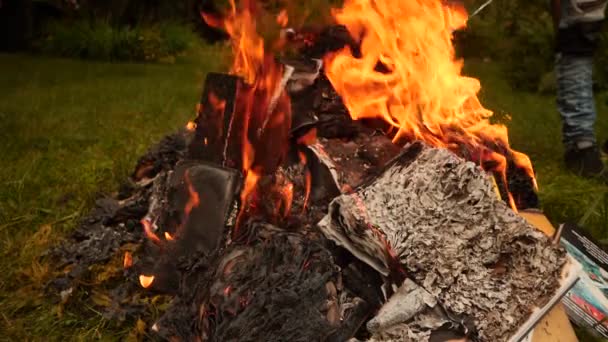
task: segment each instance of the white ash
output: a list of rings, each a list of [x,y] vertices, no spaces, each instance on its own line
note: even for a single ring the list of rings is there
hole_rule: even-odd
[[[158,227],[157,223],[163,221],[167,205],[167,193],[168,189],[167,187],[168,181],[173,173],[173,171],[162,171],[152,179],[153,183],[150,195],[150,203],[148,212],[143,219],[151,222],[153,231],[157,231]]]
[[[432,295],[409,279],[406,279],[398,290],[380,310],[374,318],[367,323],[367,328],[369,332],[376,333],[381,332],[393,326],[401,323],[405,323],[421,312],[436,305],[436,299]]]
[[[329,214],[319,225],[324,234],[385,275],[389,273],[391,264],[384,238],[407,275],[436,297],[445,308],[457,314],[465,314],[473,319],[481,340],[490,341],[506,340],[527,319],[534,308],[543,306],[558,287],[560,272],[565,262],[565,255],[562,249],[553,245],[543,233],[535,229],[497,197],[489,176],[473,163],[465,161],[447,150],[415,143],[411,145],[374,181],[357,189],[354,193],[338,197],[330,205]]]
[[[425,342],[429,341],[433,331],[449,323],[450,322],[432,310],[427,308],[426,310],[419,314],[407,323],[402,323],[394,325],[384,330],[374,333],[366,342]]]

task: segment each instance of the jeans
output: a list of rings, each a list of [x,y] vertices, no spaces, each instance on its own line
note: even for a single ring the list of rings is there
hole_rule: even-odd
[[[593,57],[589,56],[580,56],[561,54],[558,53],[556,57],[557,99],[557,107],[562,119],[562,132],[563,142],[567,150],[583,145],[596,145],[596,140],[594,130],[596,118],[596,111],[593,93],[592,71],[593,67]]]

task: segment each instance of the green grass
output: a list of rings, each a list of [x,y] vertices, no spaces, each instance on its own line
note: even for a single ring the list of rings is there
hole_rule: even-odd
[[[77,336],[81,341],[103,336],[112,339],[111,330],[91,309],[88,321],[66,312],[61,320],[55,317],[54,307],[41,291],[47,275],[47,265],[37,262],[37,257],[49,246],[75,227],[78,218],[85,213],[98,193],[115,191],[120,183],[131,171],[137,159],[153,143],[193,118],[206,71],[222,69],[223,52],[214,48],[199,51],[171,65],[117,64],[43,58],[20,55],[0,55],[0,155],[2,160],[0,170],[0,309],[0,340],[21,340],[26,337],[42,340],[57,339],[61,336]]]
[[[75,227],[78,218],[87,212],[98,193],[115,191],[118,185],[131,171],[136,160],[152,143],[181,126],[193,116],[205,72],[222,68],[223,53],[215,48],[167,65],[117,64],[43,58],[20,55],[0,55],[0,156],[2,160],[0,178],[0,340],[56,340],[67,337],[85,341],[98,338],[112,340],[125,337],[131,327],[118,328],[100,318],[93,308],[80,308],[79,313],[67,310],[58,318],[55,305],[40,291],[48,276],[47,266],[37,258],[42,252]],[[470,61],[467,72],[482,77],[482,100],[503,119],[508,112],[512,119],[509,124],[513,146],[531,156],[537,170],[544,210],[554,222],[578,221],[608,188],[593,181],[582,180],[563,171],[561,162],[560,123],[552,98],[512,91],[501,75],[499,65]],[[588,225],[597,237],[605,238],[608,224],[599,216],[605,205],[598,205],[589,213]],[[602,95],[599,102],[600,116],[599,127],[600,137],[608,137],[606,96]]]

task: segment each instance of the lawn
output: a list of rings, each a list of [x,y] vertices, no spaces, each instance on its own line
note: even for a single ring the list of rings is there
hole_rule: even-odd
[[[223,53],[218,49],[209,49],[167,65],[117,64],[54,59],[17,55],[0,55],[0,154],[3,158],[0,173],[0,307],[0,339],[19,340],[27,336],[39,339],[56,339],[60,336],[73,335],[85,340],[95,337],[105,324],[91,310],[91,321],[85,321],[66,312],[60,320],[50,310],[54,308],[41,291],[46,275],[47,266],[36,259],[46,248],[75,227],[77,221],[91,206],[92,202],[99,193],[109,193],[116,190],[121,180],[128,176],[138,157],[153,143],[193,118],[205,73],[209,70],[220,70]]]
[[[130,327],[120,328],[112,327],[91,308],[86,318],[67,311],[59,318],[54,305],[41,291],[49,268],[39,256],[48,247],[70,231],[100,193],[111,193],[130,172],[136,160],[150,144],[181,126],[193,115],[206,71],[221,69],[224,53],[218,49],[210,49],[187,58],[181,58],[174,64],[147,65],[88,62],[17,55],[0,55],[0,152],[3,162],[0,171],[0,323],[0,340],[55,340],[65,336],[87,341],[94,338],[115,339],[125,336]],[[531,156],[537,171],[543,208],[554,223],[585,220],[587,226],[599,239],[608,236],[607,204],[599,200],[608,193],[607,187],[593,181],[581,180],[563,171],[561,162],[560,125],[553,98],[512,91],[503,79],[498,64],[470,60],[466,71],[483,79],[482,101],[496,111],[498,120],[508,123],[513,146]],[[600,116],[598,129],[601,137],[608,138],[607,95],[599,95]]]

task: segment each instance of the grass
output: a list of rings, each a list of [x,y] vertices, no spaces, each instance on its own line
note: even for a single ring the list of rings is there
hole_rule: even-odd
[[[117,64],[43,58],[20,55],[0,55],[0,153],[2,160],[0,172],[0,309],[0,340],[22,340],[26,337],[38,340],[53,340],[68,336],[77,336],[79,340],[89,340],[99,336],[114,339],[112,329],[91,309],[88,321],[66,312],[60,320],[56,317],[53,304],[40,292],[47,276],[47,266],[36,259],[45,249],[74,228],[78,218],[90,208],[93,200],[101,192],[111,193],[131,171],[137,159],[152,143],[186,123],[194,114],[205,73],[210,70],[221,70],[223,52],[214,47],[183,58],[172,65]]]
[[[184,124],[194,113],[204,75],[208,70],[221,70],[222,52],[215,48],[167,65],[117,64],[43,58],[20,55],[0,55],[0,154],[2,161],[0,172],[0,323],[0,340],[56,340],[67,337],[84,341],[93,339],[116,340],[128,335],[130,327],[114,327],[91,308],[80,308],[79,313],[67,310],[59,318],[57,308],[41,291],[48,276],[48,266],[38,258],[42,252],[74,228],[79,217],[88,210],[99,192],[112,192],[129,173],[138,157],[159,138]],[[579,220],[589,211],[588,226],[597,237],[606,238],[608,224],[600,217],[605,204],[589,209],[608,188],[593,181],[582,180],[563,171],[558,116],[552,98],[511,91],[502,77],[498,65],[472,60],[466,72],[482,77],[482,100],[504,120],[508,112],[512,118],[508,123],[514,147],[530,155],[536,165],[544,209],[554,223]],[[600,119],[598,128],[601,137],[608,137],[608,121]],[[605,95],[600,95],[599,113],[606,113]]]

